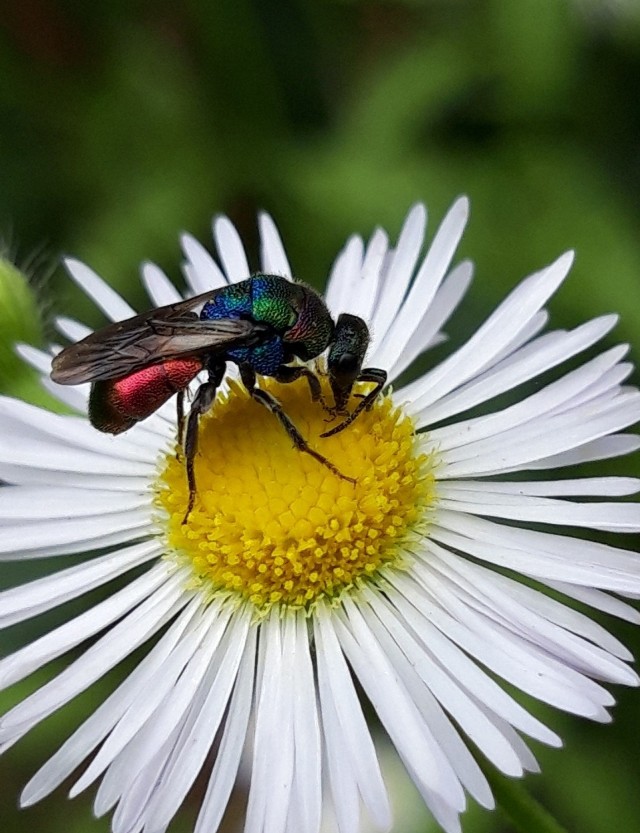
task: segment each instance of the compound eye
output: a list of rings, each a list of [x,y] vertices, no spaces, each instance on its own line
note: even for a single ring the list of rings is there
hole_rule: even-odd
[[[332,370],[341,374],[341,375],[356,374],[359,372],[359,357],[350,352],[343,352],[340,356],[336,357],[332,363]]]

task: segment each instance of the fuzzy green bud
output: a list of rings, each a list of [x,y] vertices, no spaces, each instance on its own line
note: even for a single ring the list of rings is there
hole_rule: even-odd
[[[35,344],[41,343],[42,339],[41,321],[36,297],[25,276],[17,267],[4,257],[0,257],[0,393],[9,394],[33,401],[44,401],[45,395],[38,382],[38,376],[16,355],[15,346],[16,342],[25,342]]]

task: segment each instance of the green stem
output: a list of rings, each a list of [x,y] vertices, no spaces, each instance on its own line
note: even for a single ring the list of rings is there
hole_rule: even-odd
[[[546,809],[536,801],[525,787],[522,779],[507,778],[499,773],[488,764],[478,758],[478,762],[488,780],[496,800],[497,805],[506,814],[513,824],[514,828],[521,833],[567,833],[566,829],[555,820]]]

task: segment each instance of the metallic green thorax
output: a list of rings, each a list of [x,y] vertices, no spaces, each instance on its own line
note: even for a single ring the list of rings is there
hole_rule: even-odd
[[[295,356],[305,361],[315,357],[322,353],[330,343],[334,329],[333,322],[326,306],[320,296],[309,287],[294,283],[280,276],[259,274],[247,280],[227,287],[217,293],[202,309],[201,318],[210,320],[234,317],[248,318],[256,322],[267,324],[273,328],[273,337],[256,348],[239,348],[229,351],[228,356],[236,362],[250,364],[258,374],[273,376],[279,367]]]

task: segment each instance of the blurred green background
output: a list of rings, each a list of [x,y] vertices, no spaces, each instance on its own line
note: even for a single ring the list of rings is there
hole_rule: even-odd
[[[36,300],[27,302],[0,286],[0,343],[19,338],[38,342],[55,311],[69,312],[94,325],[104,322],[56,267],[61,252],[76,255],[91,265],[135,304],[144,304],[137,277],[138,263],[151,258],[179,282],[178,231],[188,230],[207,243],[212,213],[227,212],[256,253],[255,211],[266,208],[277,220],[297,276],[321,287],[337,249],[352,230],[367,234],[379,223],[395,236],[411,202],[426,200],[434,226],[457,193],[470,195],[473,215],[460,252],[477,262],[475,286],[453,325],[453,339],[470,330],[520,278],[573,246],[579,254],[570,280],[551,306],[554,325],[569,326],[608,311],[623,313],[614,340],[640,341],[640,4],[635,0],[394,0],[336,0],[314,3],[297,0],[235,0],[84,3],[79,0],[5,0],[0,9],[0,234],[11,257],[29,273]],[[639,693],[620,690],[614,725],[604,728],[539,709],[567,741],[563,752],[535,748],[544,770],[527,785],[570,831],[605,833],[640,830]],[[63,792],[20,814],[14,809],[21,786],[110,687],[109,679],[34,732],[0,760],[0,830],[107,832],[109,822],[92,820],[88,798],[67,802]],[[0,346],[0,390],[32,397],[25,371]],[[433,829],[400,784],[397,831],[411,833]],[[511,831],[506,817],[473,809],[463,820],[466,833]],[[640,637],[632,628],[614,621],[612,630],[640,655]],[[25,628],[2,636],[2,654],[24,641]],[[198,798],[172,829],[190,831]],[[0,698],[3,708],[36,685],[31,681]],[[615,470],[639,474],[639,464],[626,460]],[[9,582],[20,580],[18,573],[4,570]],[[233,818],[225,830],[241,829]]]

